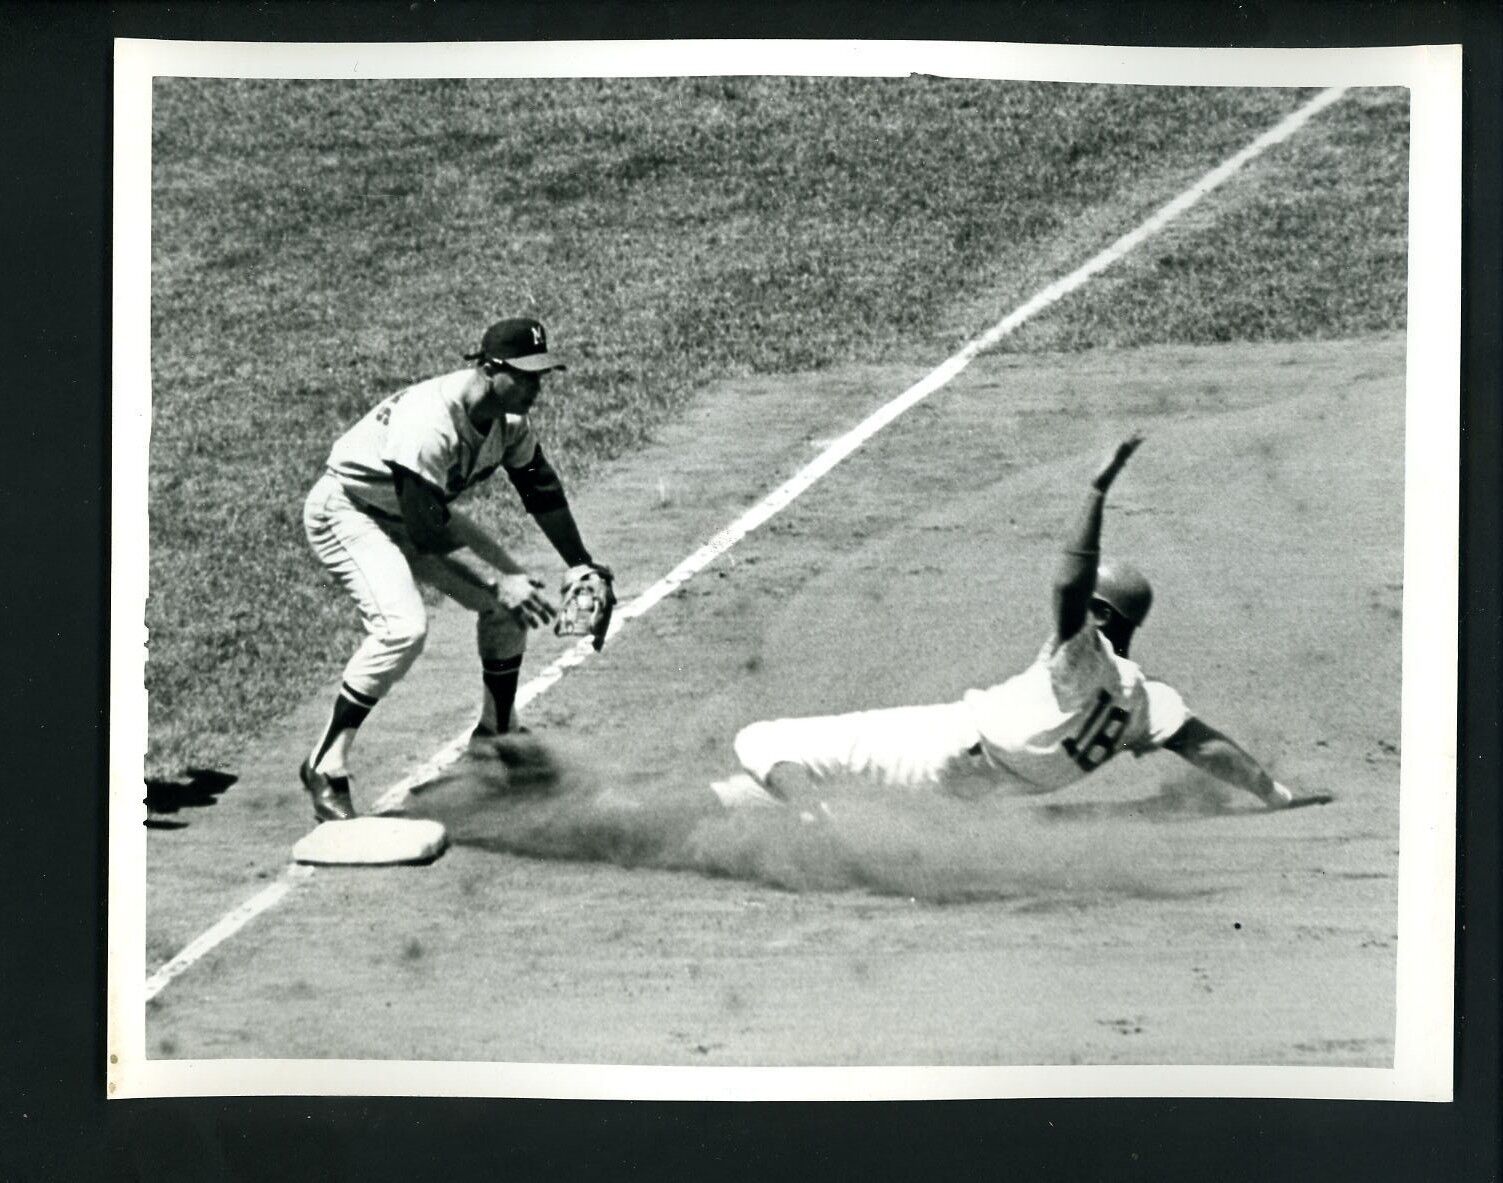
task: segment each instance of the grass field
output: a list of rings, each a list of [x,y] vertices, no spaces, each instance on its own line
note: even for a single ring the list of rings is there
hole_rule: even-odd
[[[948,81],[721,79],[622,82],[308,83],[167,80],[157,83],[154,123],[149,777],[176,777],[186,766],[234,768],[244,746],[340,667],[357,633],[352,611],[323,580],[301,537],[300,502],[338,431],[396,386],[455,366],[489,318],[508,311],[538,314],[578,362],[536,414],[552,455],[576,489],[612,458],[638,450],[712,381],[865,363],[898,366],[942,353],[1090,253],[1300,102],[1300,93],[1276,90],[1186,90]],[[1236,193],[1015,339],[1008,348],[1072,350],[1149,342],[1328,338],[1395,329],[1403,321],[1405,95],[1373,91],[1346,100],[1237,185]],[[521,522],[508,489],[480,494],[478,513],[512,537]]]

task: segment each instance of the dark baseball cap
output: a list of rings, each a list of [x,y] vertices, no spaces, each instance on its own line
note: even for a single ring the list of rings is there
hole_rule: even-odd
[[[485,332],[478,352],[465,355],[468,360],[503,363],[513,369],[537,373],[568,368],[557,355],[548,353],[545,327],[533,318],[509,318],[494,323]]]

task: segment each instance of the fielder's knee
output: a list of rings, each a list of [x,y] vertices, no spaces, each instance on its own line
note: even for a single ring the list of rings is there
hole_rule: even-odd
[[[520,656],[525,652],[527,630],[507,611],[487,611],[478,614],[476,636],[478,652],[483,660],[501,660]]]
[[[426,618],[396,619],[388,617],[381,627],[370,631],[345,668],[344,680],[347,685],[362,694],[375,699],[383,698],[412,666],[423,649],[427,634]]]
[[[388,656],[398,676],[410,668],[424,649],[428,633],[428,623],[425,617],[389,620],[377,635],[382,648]]]

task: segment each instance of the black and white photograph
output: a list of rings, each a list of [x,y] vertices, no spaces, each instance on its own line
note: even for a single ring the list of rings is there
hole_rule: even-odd
[[[111,1096],[306,1094],[726,1099],[1193,1096],[1449,1100],[1452,1087],[1456,801],[1461,59],[1457,46],[1325,50],[1117,49],[993,43],[708,41],[321,45],[115,42],[108,1081]]]

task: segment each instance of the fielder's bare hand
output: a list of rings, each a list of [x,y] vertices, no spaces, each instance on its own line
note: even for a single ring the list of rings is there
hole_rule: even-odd
[[[551,622],[555,614],[555,609],[545,595],[543,581],[523,573],[501,575],[497,580],[496,589],[497,599],[526,628],[538,628]]]
[[[1107,491],[1129,459],[1145,439],[1141,432],[1135,432],[1118,446],[1113,455],[1102,468],[1092,483],[1093,488],[1102,493]]]

